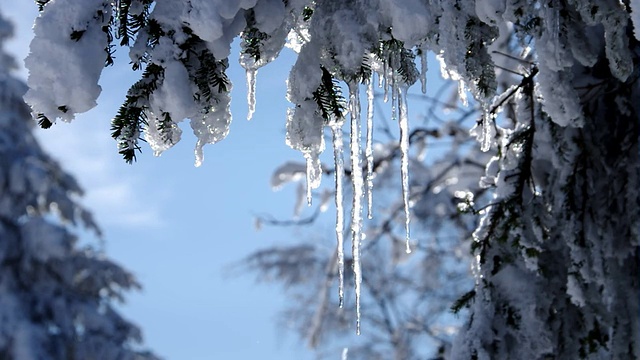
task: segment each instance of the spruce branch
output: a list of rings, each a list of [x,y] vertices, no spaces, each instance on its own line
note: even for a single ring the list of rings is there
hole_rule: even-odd
[[[307,22],[311,19],[312,15],[313,17],[314,9],[308,6],[305,6],[302,12],[303,21]]]
[[[317,104],[323,118],[327,123],[333,119],[338,119],[342,118],[346,107],[346,101],[339,86],[338,82],[324,66],[321,66],[322,75],[320,86],[313,93],[313,98],[316,103]]]
[[[181,61],[185,67],[189,75],[189,79],[196,85],[197,91],[193,94],[194,100],[200,104],[205,113],[209,112],[212,107],[219,102],[218,94],[229,92],[230,81],[225,73],[229,65],[227,59],[218,60],[208,48],[203,40],[193,33],[191,29],[184,27],[183,32],[189,36],[185,42],[179,45],[179,48],[185,51],[186,56]]]
[[[149,19],[149,9],[154,0],[139,0],[143,6],[143,10],[138,14],[133,14],[130,12],[131,0],[119,0],[116,15],[118,21],[116,35],[120,40],[120,46],[130,46],[132,39],[136,37],[140,30],[147,26]]]
[[[474,18],[469,18],[464,29],[464,35],[467,45],[464,57],[464,67],[469,76],[474,79],[473,83],[476,88],[476,96],[480,96],[487,99],[493,96],[497,87],[495,73],[493,63],[487,49],[485,42],[481,39],[485,38],[477,35],[485,33],[488,38],[497,36],[496,30],[488,25]]]
[[[105,60],[105,67],[114,65],[115,44],[114,46],[113,43],[114,38],[111,29],[110,25],[106,25],[102,27],[102,31],[106,34],[107,38],[107,44],[105,48],[106,57]],[[112,22],[113,18],[109,21]]]
[[[53,124],[44,114],[40,113],[36,115],[36,118],[39,126],[43,129],[49,129]]]
[[[412,85],[417,81],[420,75],[415,63],[416,54],[412,51],[405,48],[403,42],[393,38],[393,39],[381,41],[376,49],[374,49],[373,54],[388,67],[398,75],[406,85]]]
[[[119,152],[127,163],[132,163],[136,158],[135,152],[141,150],[138,143],[143,126],[148,124],[146,111],[148,110],[150,96],[162,82],[164,78],[164,70],[161,66],[154,64],[149,64],[143,74],[142,79],[135,83],[129,90],[125,101],[112,121],[111,132],[112,130],[112,136],[118,143]]]
[[[254,61],[256,63],[260,61],[264,41],[270,37],[269,35],[257,29],[256,24],[255,13],[253,9],[247,11],[245,17],[247,24],[244,31],[241,34],[241,54],[249,55]]]
[[[148,14],[148,7],[145,11],[144,19],[141,16],[139,20],[145,24],[135,24],[133,22],[129,25],[129,29],[133,29],[139,25],[140,29],[137,32],[137,36],[142,36],[143,34],[146,38],[146,45],[148,49],[153,49],[159,42],[160,38],[166,35],[159,22],[154,19],[149,19]],[[144,67],[142,65],[148,63],[149,57],[149,52],[147,51],[134,61],[132,63],[132,70],[138,70]]]
[[[219,61],[215,59],[212,53],[207,50],[203,50],[197,58],[198,64],[194,74],[190,76],[198,88],[198,92],[195,94],[195,98],[207,107],[219,101],[216,95],[218,93],[228,92],[228,87],[230,82],[225,72],[228,66],[228,60],[224,59]]]
[[[72,30],[71,34],[70,35],[70,39],[75,41],[78,42],[82,37],[86,31],[86,29],[82,29],[84,30]]]
[[[172,119],[169,112],[163,112],[158,126],[158,130],[160,131],[163,142],[169,144],[173,145],[172,132],[173,127],[174,128],[175,124]]]
[[[36,3],[38,7],[38,11],[42,12],[44,9],[44,8],[50,0],[35,0],[35,4]]]
[[[452,305],[450,309],[454,314],[458,314],[463,308],[468,307],[469,307],[471,302],[475,299],[476,292],[475,290],[471,290],[459,297]]]

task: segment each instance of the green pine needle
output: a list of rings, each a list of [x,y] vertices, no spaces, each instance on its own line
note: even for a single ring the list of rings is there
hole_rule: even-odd
[[[462,309],[469,306],[471,302],[475,297],[476,296],[476,292],[475,290],[471,290],[463,295],[455,301],[453,305],[451,306],[451,310],[454,314],[458,314]]]
[[[317,90],[313,92],[313,98],[318,106],[322,116],[327,122],[333,119],[337,119],[342,118],[346,107],[346,101],[342,94],[341,90],[337,81],[325,67],[321,66],[322,76],[321,83]]]

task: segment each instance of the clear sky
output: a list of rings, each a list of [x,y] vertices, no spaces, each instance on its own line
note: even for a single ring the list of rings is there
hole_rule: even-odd
[[[135,274],[145,288],[139,293],[130,293],[122,312],[142,328],[148,347],[166,359],[190,360],[209,359],[310,359],[311,352],[296,342],[293,334],[278,327],[274,320],[286,299],[278,288],[255,284],[251,275],[228,277],[229,265],[260,248],[292,241],[294,234],[291,229],[265,228],[258,232],[253,229],[253,213],[269,213],[284,220],[291,217],[294,204],[294,190],[290,187],[275,193],[269,188],[269,179],[274,169],[287,160],[302,160],[302,156],[285,145],[286,79],[293,60],[293,56],[285,56],[258,72],[256,112],[249,123],[246,119],[246,92],[244,71],[232,57],[229,76],[234,83],[232,110],[234,117],[229,136],[219,144],[206,146],[204,166],[195,169],[193,150],[195,141],[188,126],[184,127],[183,140],[157,159],[145,144],[136,164],[130,166],[122,161],[109,134],[110,120],[123,100],[127,89],[140,76],[129,71],[126,52],[118,52],[117,66],[105,69],[101,84],[103,88],[98,107],[69,124],[59,123],[49,130],[39,131],[39,138],[50,154],[78,179],[87,192],[84,203],[91,209],[104,230],[107,254]],[[37,13],[35,2],[2,0],[0,11],[15,24],[16,36],[7,49],[21,62],[27,54],[32,22]],[[26,79],[26,70],[18,74]]]

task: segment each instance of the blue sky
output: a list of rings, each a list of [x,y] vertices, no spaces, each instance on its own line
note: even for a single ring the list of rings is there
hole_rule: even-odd
[[[166,359],[309,359],[312,353],[294,340],[294,335],[279,328],[274,320],[286,299],[280,289],[255,284],[251,276],[228,277],[228,267],[253,251],[270,245],[291,242],[297,234],[286,228],[265,228],[258,232],[253,228],[253,213],[266,213],[285,219],[292,216],[295,190],[290,186],[275,194],[269,187],[269,179],[274,169],[287,160],[302,160],[301,155],[285,145],[286,79],[293,60],[292,56],[285,56],[258,72],[256,112],[251,122],[246,121],[246,94],[244,70],[232,58],[229,76],[234,83],[232,110],[234,118],[228,138],[217,144],[205,146],[205,163],[199,168],[194,168],[194,138],[186,127],[182,142],[156,159],[145,144],[136,164],[128,165],[122,161],[109,134],[110,121],[136,76],[128,69],[126,53],[119,52],[117,66],[105,69],[101,84],[103,88],[98,107],[69,124],[59,123],[51,129],[39,132],[39,138],[48,151],[76,176],[87,192],[84,201],[104,229],[107,254],[134,273],[145,288],[140,293],[130,293],[122,311],[143,329],[146,345]],[[16,36],[7,49],[20,61],[27,55],[33,18],[38,15],[36,5],[30,1],[5,1],[0,7],[4,15],[16,24]],[[18,75],[27,78],[24,68]]]

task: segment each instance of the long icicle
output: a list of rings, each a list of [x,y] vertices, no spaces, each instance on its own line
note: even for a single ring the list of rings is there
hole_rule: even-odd
[[[427,52],[425,48],[421,47],[420,49],[421,69],[420,76],[421,86],[421,90],[423,94],[426,94],[427,88],[427,79],[426,75],[428,70],[428,65]]]
[[[380,79],[379,82],[379,86],[383,87],[383,100],[386,104],[388,101],[388,91],[389,87],[388,78],[388,66],[386,61],[384,62],[383,63],[383,75]]]
[[[322,170],[322,166],[320,161],[318,152],[314,151],[308,151],[303,153],[306,160],[306,180],[307,184],[306,191],[307,202],[308,206],[312,206],[312,190],[318,188],[321,183]]]
[[[256,83],[257,69],[252,68],[248,68],[246,71],[247,98],[248,109],[247,120],[251,120],[253,115],[255,111],[256,99],[255,95],[256,87]]]
[[[362,236],[362,202],[364,194],[364,187],[360,153],[361,149],[360,130],[360,108],[358,86],[358,82],[352,82],[349,84],[350,98],[351,121],[350,142],[350,155],[352,171],[351,174],[353,190],[353,200],[351,216],[352,244],[353,267],[355,288],[356,316],[356,334],[360,336],[360,298],[362,274],[361,275],[360,252],[360,243]]]
[[[372,206],[373,180],[373,170],[374,162],[372,145],[373,135],[373,126],[374,104],[373,74],[367,83],[367,121],[366,128],[367,126],[366,140],[365,153],[367,164],[366,182],[367,184],[367,216],[369,220],[373,218]]]
[[[409,131],[405,89],[404,86],[398,86],[397,90],[399,118],[400,138],[401,163],[402,192],[405,217],[406,243],[406,252],[411,254],[410,239],[410,226],[409,185],[408,164],[409,166]]]
[[[395,75],[395,69],[389,76],[391,84],[391,119],[392,121],[396,121],[398,117],[398,91],[399,93],[397,81]]]
[[[336,217],[336,227],[335,227],[337,242],[337,256],[339,279],[339,307],[342,308],[344,303],[344,218],[343,195],[343,187],[344,169],[342,129],[343,122],[341,121],[330,126],[332,131],[335,169],[335,195]]]

